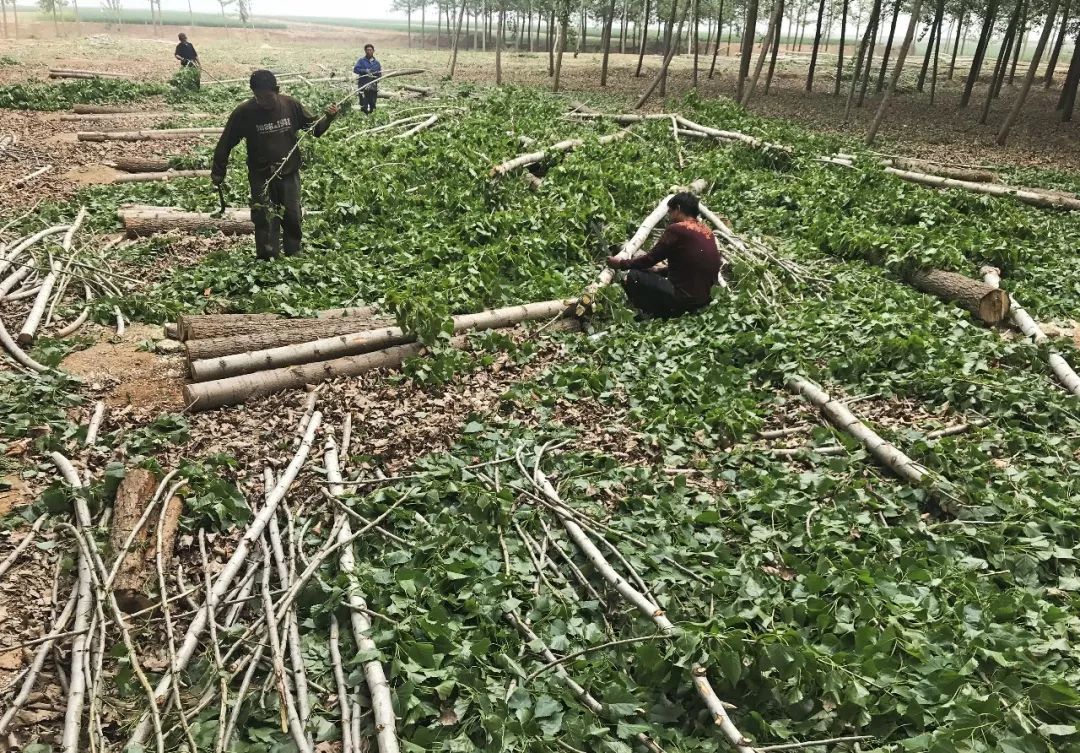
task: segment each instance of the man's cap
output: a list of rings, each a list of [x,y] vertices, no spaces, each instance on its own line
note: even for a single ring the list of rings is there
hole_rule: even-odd
[[[268,70],[257,70],[251,74],[249,84],[252,91],[265,90],[275,90],[277,87],[277,82],[275,74]]]

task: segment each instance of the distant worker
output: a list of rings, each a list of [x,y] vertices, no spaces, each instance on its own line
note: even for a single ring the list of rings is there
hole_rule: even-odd
[[[381,64],[374,56],[375,48],[371,43],[364,46],[365,56],[359,59],[354,67],[354,73],[358,75],[357,87],[359,88],[371,84],[358,91],[359,104],[362,112],[370,114],[376,109],[378,82],[382,74]]]
[[[194,69],[195,88],[199,88],[200,84],[200,66],[198,54],[194,47],[189,41],[185,33],[179,33],[178,38],[179,42],[174,51],[174,57],[179,61],[182,68],[186,68],[190,67]]]
[[[269,70],[257,70],[250,76],[250,87],[254,96],[234,109],[229,118],[214,153],[211,174],[213,185],[220,186],[224,182],[230,153],[242,139],[246,139],[251,215],[255,230],[256,251],[259,259],[271,259],[278,256],[283,233],[284,239],[284,253],[289,256],[300,254],[302,238],[302,215],[299,171],[300,155],[296,148],[298,131],[306,130],[316,137],[321,136],[338,113],[337,105],[330,105],[321,117],[315,118],[294,98],[279,93],[276,77]]]
[[[612,255],[607,258],[607,265],[613,269],[630,270],[623,283],[629,302],[643,314],[659,317],[672,317],[702,308],[709,303],[712,287],[717,281],[721,265],[721,258],[712,231],[699,220],[699,200],[693,193],[684,192],[673,195],[668,204],[668,215],[670,222],[659,240],[649,252],[632,259],[618,259]],[[652,269],[657,263],[667,260],[667,269],[660,271]]]

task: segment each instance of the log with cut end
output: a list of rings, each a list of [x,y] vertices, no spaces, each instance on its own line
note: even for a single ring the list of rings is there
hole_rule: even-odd
[[[195,138],[203,136],[221,135],[223,128],[175,128],[173,129],[142,130],[132,131],[86,131],[77,133],[77,140],[82,141],[102,142],[107,141],[129,141],[162,140]]]
[[[123,172],[134,173],[147,173],[162,172],[170,170],[171,166],[168,160],[164,159],[129,157],[120,157],[112,159],[105,164]]]
[[[930,161],[907,158],[892,158],[884,161],[885,165],[908,171],[925,173],[962,181],[981,183],[992,183],[998,180],[996,174],[988,170],[940,164]]]
[[[209,113],[192,113],[169,111],[132,111],[134,112],[75,113],[60,115],[60,120],[66,122],[88,122],[118,120],[127,120],[131,118],[148,118],[163,119],[177,117],[210,117]]]
[[[1001,197],[1011,196],[1022,202],[1043,208],[1072,210],[1080,210],[1080,199],[1073,197],[1056,194],[1047,194],[1031,189],[1007,186],[1000,184],[958,180],[924,173],[903,170],[892,167],[885,167],[885,172],[907,181],[936,188],[955,188],[983,194]]]
[[[416,336],[397,327],[386,327],[374,330],[362,331],[295,344],[190,362],[190,374],[194,381],[201,382],[300,364],[323,361],[370,352],[414,341]],[[459,333],[472,330],[483,330],[513,326],[521,322],[565,316],[573,312],[576,301],[555,300],[496,309],[453,317],[454,332]]]
[[[218,314],[180,315],[177,322],[178,340],[187,341],[213,339],[264,332],[290,330],[302,323],[312,322],[312,319],[292,319],[269,313],[242,314]],[[341,319],[370,320],[378,315],[374,307],[352,307],[344,309],[334,309],[318,312],[316,319]]]
[[[960,304],[978,318],[989,324],[999,324],[1008,314],[1010,303],[1009,295],[1004,291],[977,280],[956,273],[934,269],[923,269],[910,274],[905,278],[913,287],[942,299]]]
[[[153,585],[156,581],[156,552],[158,527],[161,527],[163,549],[162,556],[164,562],[171,561],[182,508],[182,501],[177,495],[166,501],[163,515],[160,506],[137,533],[117,573],[113,586],[118,603],[125,612],[133,612],[148,608],[156,602]],[[110,544],[113,551],[119,552],[154,497],[157,481],[152,472],[141,468],[135,468],[128,471],[117,489],[110,531]]]
[[[228,235],[252,234],[255,230],[248,209],[237,209],[227,210],[224,215],[192,212],[177,209],[137,205],[125,205],[118,210],[118,216],[128,236],[133,238],[176,230],[188,233],[210,230],[216,230]]]
[[[211,170],[168,170],[157,172],[144,172],[134,173],[127,175],[120,175],[113,179],[112,183],[160,182],[179,178],[210,178]]]
[[[112,72],[102,72],[76,69],[50,68],[48,74],[49,78],[60,78],[83,79],[103,78],[121,80],[132,80],[134,77],[127,74]]]
[[[278,326],[259,329],[250,333],[203,339],[190,339],[186,341],[186,350],[189,361],[218,358],[229,355],[290,345],[323,338],[349,334],[378,327],[387,320],[376,317],[352,317],[348,318],[308,319],[287,319],[271,320]]]
[[[138,108],[128,105],[107,105],[85,104],[75,104],[72,108],[72,113],[77,114],[109,114],[132,113],[139,112]]]

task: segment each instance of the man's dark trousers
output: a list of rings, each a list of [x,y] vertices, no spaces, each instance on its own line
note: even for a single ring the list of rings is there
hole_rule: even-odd
[[[359,91],[359,104],[363,113],[371,113],[376,109],[377,97],[377,85],[372,85]],[[364,85],[367,81],[361,80],[359,85]]]
[[[271,259],[279,256],[282,235],[284,239],[284,253],[288,256],[299,254],[302,240],[302,217],[300,179],[299,171],[279,176],[267,183],[269,177],[248,172],[251,191],[251,215],[254,226],[257,255],[261,259]]]
[[[627,297],[632,306],[649,315],[660,317],[668,317],[677,316],[702,307],[704,304],[692,302],[677,291],[666,277],[648,270],[630,270],[623,283]]]

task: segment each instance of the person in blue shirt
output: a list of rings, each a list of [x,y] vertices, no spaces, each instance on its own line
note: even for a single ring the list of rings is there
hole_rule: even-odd
[[[365,56],[359,59],[354,67],[354,73],[358,75],[358,87],[371,84],[358,92],[359,104],[362,112],[369,114],[375,111],[377,98],[377,82],[382,73],[381,65],[374,55],[375,49],[371,43],[364,46]]]

